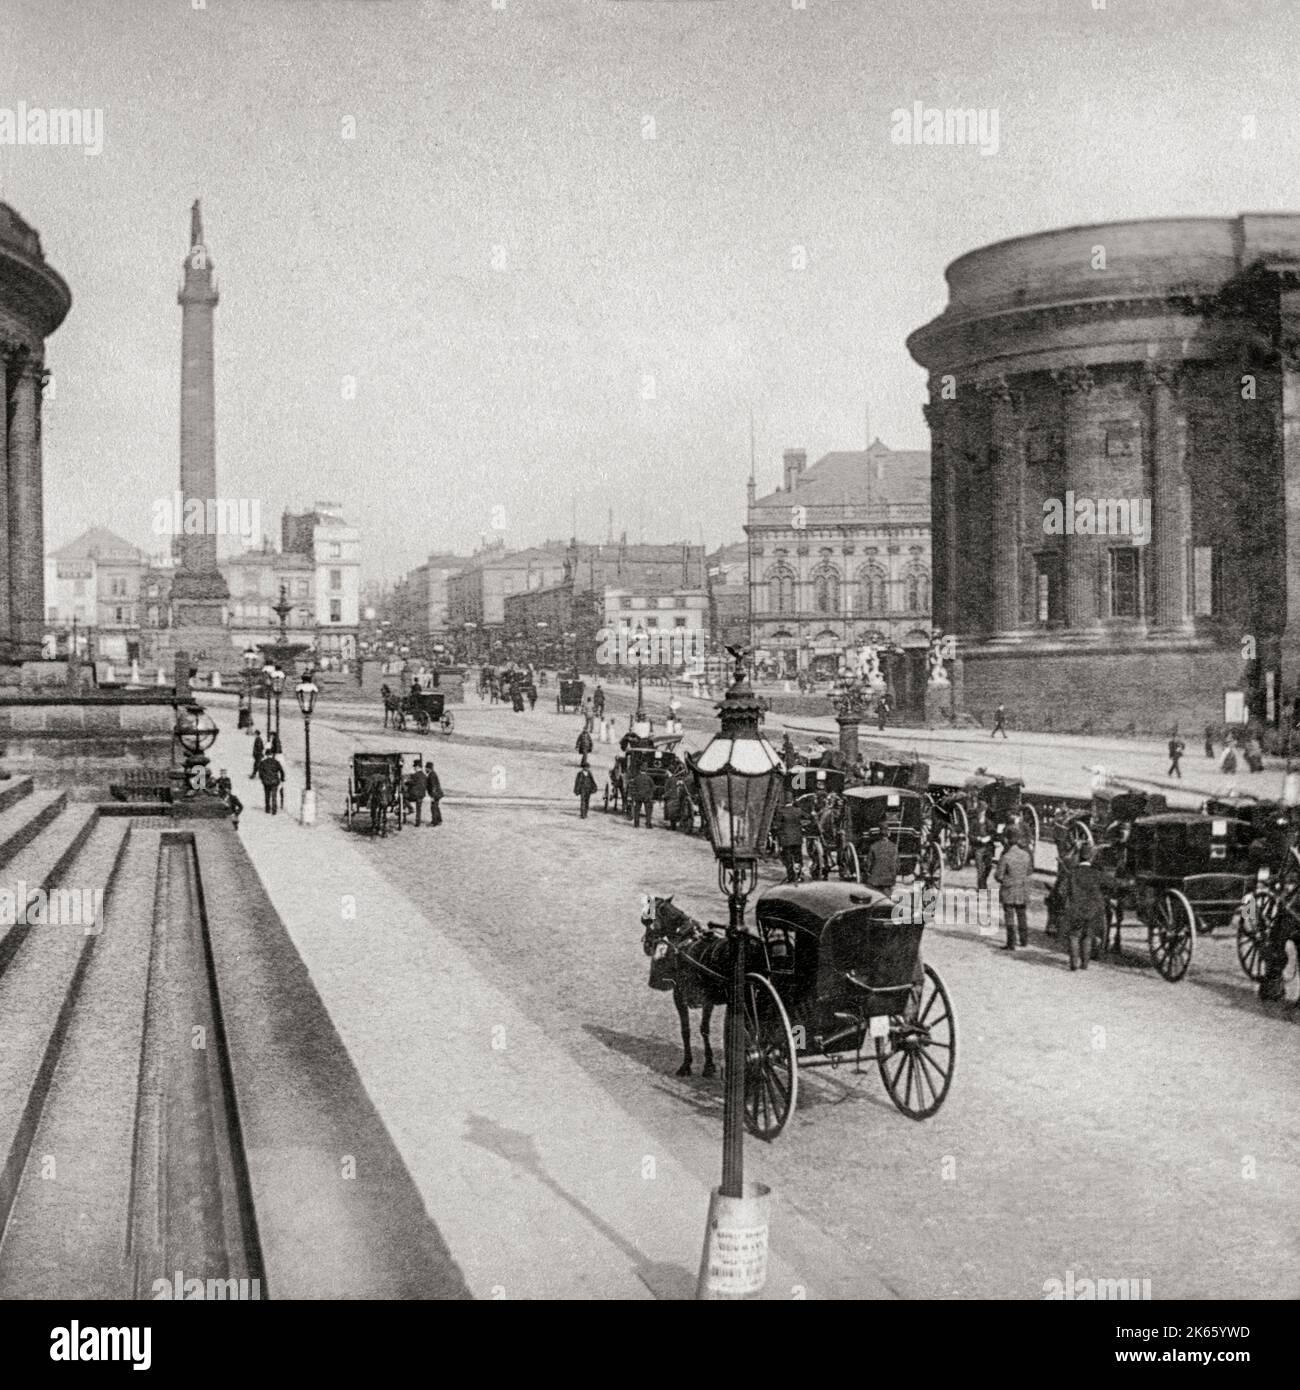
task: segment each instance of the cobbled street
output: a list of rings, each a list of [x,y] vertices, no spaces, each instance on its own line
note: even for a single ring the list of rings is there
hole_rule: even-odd
[[[1189,976],[1171,986],[1150,967],[1144,931],[1130,923],[1123,957],[1072,975],[1062,949],[1044,935],[1042,899],[1051,851],[1041,851],[1029,949],[1009,959],[999,951],[1001,928],[930,927],[924,955],[942,974],[956,1005],[959,1061],[949,1100],[934,1119],[912,1123],[892,1107],[873,1061],[802,1071],[798,1113],[773,1145],[746,1139],[747,1172],[775,1190],[774,1239],[784,1217],[817,1234],[822,1275],[836,1267],[835,1292],[887,1290],[904,1297],[1043,1297],[1046,1281],[1074,1277],[1150,1279],[1153,1298],[1300,1295],[1300,1118],[1294,1104],[1300,1072],[1300,1022],[1293,979],[1286,1004],[1260,1005],[1227,937],[1200,940]],[[585,823],[571,794],[579,718],[555,713],[547,686],[535,711],[519,715],[469,696],[450,737],[384,730],[376,704],[329,702],[313,722],[313,766],[321,819],[311,831],[265,814],[250,794],[243,835],[291,855],[298,836],[329,840],[333,881],[305,888],[332,921],[358,861],[422,907],[433,956],[443,941],[453,945],[610,1099],[706,1185],[715,1181],[721,1137],[722,1079],[675,1078],[680,1052],[671,997],[648,990],[639,916],[642,893],[668,894],[699,919],[725,919],[707,841],[602,813],[598,796]],[[343,826],[348,760],[354,751],[387,749],[432,755],[446,793],[442,827],[409,826],[381,840]],[[490,1038],[464,1035],[460,1055],[422,1057],[415,1037],[408,1050],[435,1115],[445,1071],[480,1067]],[[1082,795],[1097,751],[1057,747],[1055,778]],[[287,810],[301,787],[301,721],[284,716],[285,745],[291,764]],[[687,747],[702,746],[708,705],[687,714]],[[395,1046],[412,1022],[390,1011],[381,1024]],[[526,1072],[533,1103],[547,1105],[548,1075]],[[602,789],[614,749],[598,743],[592,762]],[[515,1188],[516,1222],[528,1223],[529,1188]],[[1019,756],[1015,739],[987,756],[1002,765]],[[1150,760],[1139,747],[1126,754],[1137,776]],[[221,741],[224,762],[236,746],[232,718]],[[949,886],[974,886],[971,870],[948,877]],[[717,1011],[712,1034],[720,1054],[724,1018]],[[354,1021],[334,1016],[345,1042]],[[624,707],[628,693],[612,691],[611,709]],[[1051,761],[1050,740],[1032,756]],[[924,735],[897,734],[900,748]],[[579,1134],[587,1116],[566,1117]]]

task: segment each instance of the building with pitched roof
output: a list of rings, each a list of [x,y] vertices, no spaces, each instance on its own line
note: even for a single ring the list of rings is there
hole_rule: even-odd
[[[759,498],[751,478],[747,522],[753,643],[759,665],[782,677],[802,672],[833,676],[844,653],[866,644],[924,649],[929,643],[931,577],[929,452],[892,450],[876,438],[867,450],[830,452],[809,467],[804,449],[785,450],[781,487]]]

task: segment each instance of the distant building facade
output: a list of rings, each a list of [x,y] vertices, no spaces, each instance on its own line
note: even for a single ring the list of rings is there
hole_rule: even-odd
[[[752,485],[746,527],[755,657],[762,668],[786,678],[802,672],[833,676],[843,655],[864,644],[924,649],[930,642],[931,578],[929,455],[923,451],[895,451],[876,440],[866,451],[828,453],[810,467],[804,449],[784,451],[782,487],[760,498]]]
[[[449,627],[472,660],[490,660],[505,653],[506,643],[520,640],[515,629],[507,630],[505,604],[508,597],[558,584],[565,576],[564,553],[537,547],[508,552],[503,543],[482,548],[466,561],[463,569],[447,578],[447,600]]]

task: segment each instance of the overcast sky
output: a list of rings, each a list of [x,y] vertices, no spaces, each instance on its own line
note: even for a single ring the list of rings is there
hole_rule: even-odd
[[[924,447],[924,378],[903,339],[944,306],[944,265],[980,244],[1049,227],[1120,218],[1300,209],[1300,105],[1295,101],[1300,5],[1282,0],[1048,0],[805,0],[557,0],[205,0],[5,0],[0,106],[103,108],[103,151],[0,146],[0,196],[39,229],[48,260],[71,284],[74,309],[46,347],[57,388],[45,411],[47,544],[97,522],[146,545],[153,502],[177,480],[180,311],[175,301],[193,197],[199,196],[222,297],[216,318],[218,482],[224,496],[259,498],[268,530],[284,506],[336,500],[363,529],[367,573],[395,575],[439,547],[469,548],[501,522],[512,546],[570,534],[603,539],[609,514],[632,539],[739,539],[753,403],[760,491],[776,484],[782,447],[862,448],[866,427],[894,447]],[[917,103],[998,110],[999,152],[891,143],[891,111]]]

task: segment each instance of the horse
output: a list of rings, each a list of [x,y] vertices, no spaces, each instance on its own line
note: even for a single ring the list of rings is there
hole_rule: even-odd
[[[685,1059],[675,1073],[679,1078],[693,1074],[689,1011],[702,1009],[700,1028],[705,1058],[701,1076],[711,1077],[716,1073],[710,1037],[711,1016],[715,1007],[727,1005],[733,948],[723,932],[705,926],[672,904],[672,897],[645,896],[642,901],[643,951],[662,963],[663,977],[672,979],[672,996],[680,1024]]]

